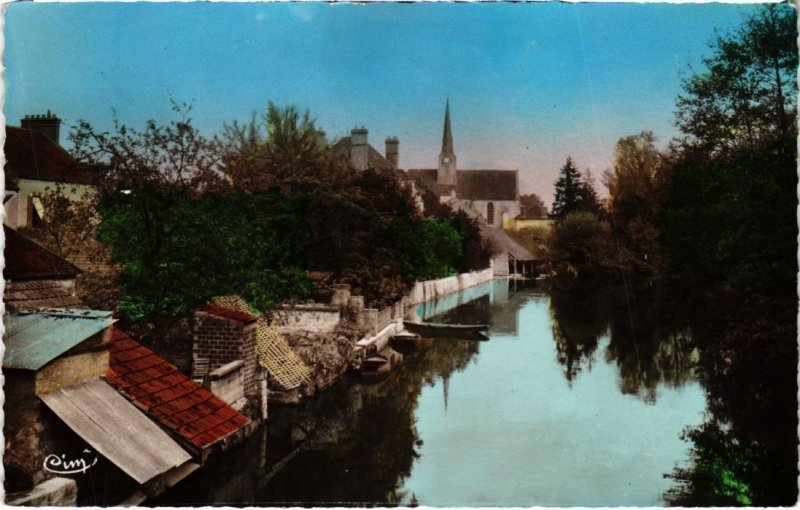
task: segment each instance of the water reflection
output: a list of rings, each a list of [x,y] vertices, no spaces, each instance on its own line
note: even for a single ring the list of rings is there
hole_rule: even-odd
[[[685,452],[677,434],[687,424],[694,423],[704,404],[698,387],[682,395],[666,391],[662,407],[643,406],[641,400],[624,398],[621,392],[644,394],[654,403],[659,380],[668,388],[682,384],[691,376],[688,336],[680,332],[681,321],[658,322],[667,316],[665,309],[651,313],[645,309],[655,304],[645,291],[631,309],[636,337],[625,324],[619,296],[609,289],[574,290],[527,288],[516,282],[502,281],[472,289],[468,295],[422,306],[415,312],[426,319],[440,322],[489,324],[490,342],[436,339],[418,353],[409,357],[382,383],[368,387],[346,380],[298,407],[270,408],[269,428],[248,440],[246,444],[216,459],[156,503],[162,505],[220,504],[233,505],[431,505],[441,506],[544,505],[659,505],[665,482],[663,476]],[[656,451],[641,455],[654,436],[659,439]]]
[[[649,403],[656,402],[658,385],[663,384],[671,388],[679,387],[695,377],[694,369],[700,356],[693,342],[686,316],[686,311],[668,289],[659,287],[627,288],[623,287],[575,286],[568,288],[554,287],[551,291],[550,312],[558,359],[563,366],[566,379],[571,383],[584,367],[591,368],[600,338],[608,333],[609,343],[604,352],[605,361],[616,363],[619,372],[620,390],[625,394],[635,395]]]

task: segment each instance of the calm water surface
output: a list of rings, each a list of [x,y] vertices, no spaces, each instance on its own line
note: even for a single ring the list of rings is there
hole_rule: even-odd
[[[354,503],[445,506],[659,506],[672,481],[663,477],[688,459],[688,445],[679,438],[685,426],[701,424],[706,404],[703,389],[694,377],[692,366],[698,357],[685,324],[673,301],[652,288],[626,294],[616,289],[568,291],[517,288],[514,282],[499,281],[421,307],[416,311],[425,319],[458,323],[490,323],[489,342],[436,339],[423,352],[407,357],[385,382],[370,387],[346,380],[298,408],[271,408],[270,428],[173,491],[161,504],[217,503],[224,504],[299,504]]]

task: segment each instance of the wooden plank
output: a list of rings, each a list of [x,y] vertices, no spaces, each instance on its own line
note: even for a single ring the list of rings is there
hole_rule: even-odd
[[[126,429],[130,432],[129,436],[136,451],[155,456],[163,461],[163,465],[170,468],[179,466],[190,459],[190,455],[173,440],[156,424],[134,406],[107,383],[101,380],[94,380],[88,386],[88,390],[96,398],[95,402],[105,404],[95,408],[99,411],[106,409],[113,414],[124,410],[125,416],[121,417]],[[119,429],[111,432],[119,435]]]
[[[41,399],[72,429],[100,453],[141,484],[189,460],[190,456],[123,397],[101,380],[92,380],[57,390],[49,394],[40,395]]]
[[[85,440],[102,455],[107,458],[139,483],[143,483],[151,477],[151,473],[141,471],[137,466],[131,467],[125,461],[125,457],[129,456],[129,452],[122,452],[112,437],[101,427],[80,410],[70,399],[65,396],[60,389],[49,394],[40,396],[47,406],[75,432]]]

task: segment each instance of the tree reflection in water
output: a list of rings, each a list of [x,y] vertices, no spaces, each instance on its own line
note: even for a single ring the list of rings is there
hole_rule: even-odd
[[[572,285],[568,287],[552,286],[550,303],[551,323],[559,361],[563,365],[566,379],[571,383],[585,365],[590,369],[601,337],[608,334],[609,342],[604,352],[605,360],[617,363],[620,379],[620,390],[625,394],[636,395],[646,402],[655,403],[659,383],[678,388],[694,377],[694,368],[698,359],[698,352],[692,340],[685,311],[680,305],[681,301],[670,298],[669,288],[653,287],[635,289],[594,285],[581,286]]]
[[[317,425],[302,453],[290,463],[261,491],[259,502],[322,504],[342,503],[375,504],[393,504],[413,500],[413,495],[399,493],[396,489],[409,474],[415,457],[418,437],[414,422],[414,413],[423,385],[433,386],[438,379],[448,379],[454,371],[463,370],[479,350],[478,342],[437,339],[432,342],[429,348],[412,357],[407,357],[403,365],[381,384],[373,386],[344,384],[335,408],[323,410],[314,401],[305,404],[310,426]]]

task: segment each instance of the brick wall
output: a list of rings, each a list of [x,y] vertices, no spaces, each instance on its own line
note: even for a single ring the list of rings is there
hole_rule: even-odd
[[[245,323],[236,320],[219,317],[203,311],[195,311],[193,358],[208,358],[210,372],[237,360],[242,360],[243,384],[244,394],[253,409],[261,410],[258,412],[265,416],[266,412],[263,408],[267,400],[266,391],[262,382],[266,377],[266,373],[260,365],[257,357],[256,346],[256,322]]]
[[[243,332],[245,324],[211,315],[205,312],[197,311],[195,315],[193,351],[193,358],[209,358],[209,371],[213,371],[220,367],[238,359],[244,359],[242,348],[243,344]],[[253,349],[255,348],[253,339]]]

